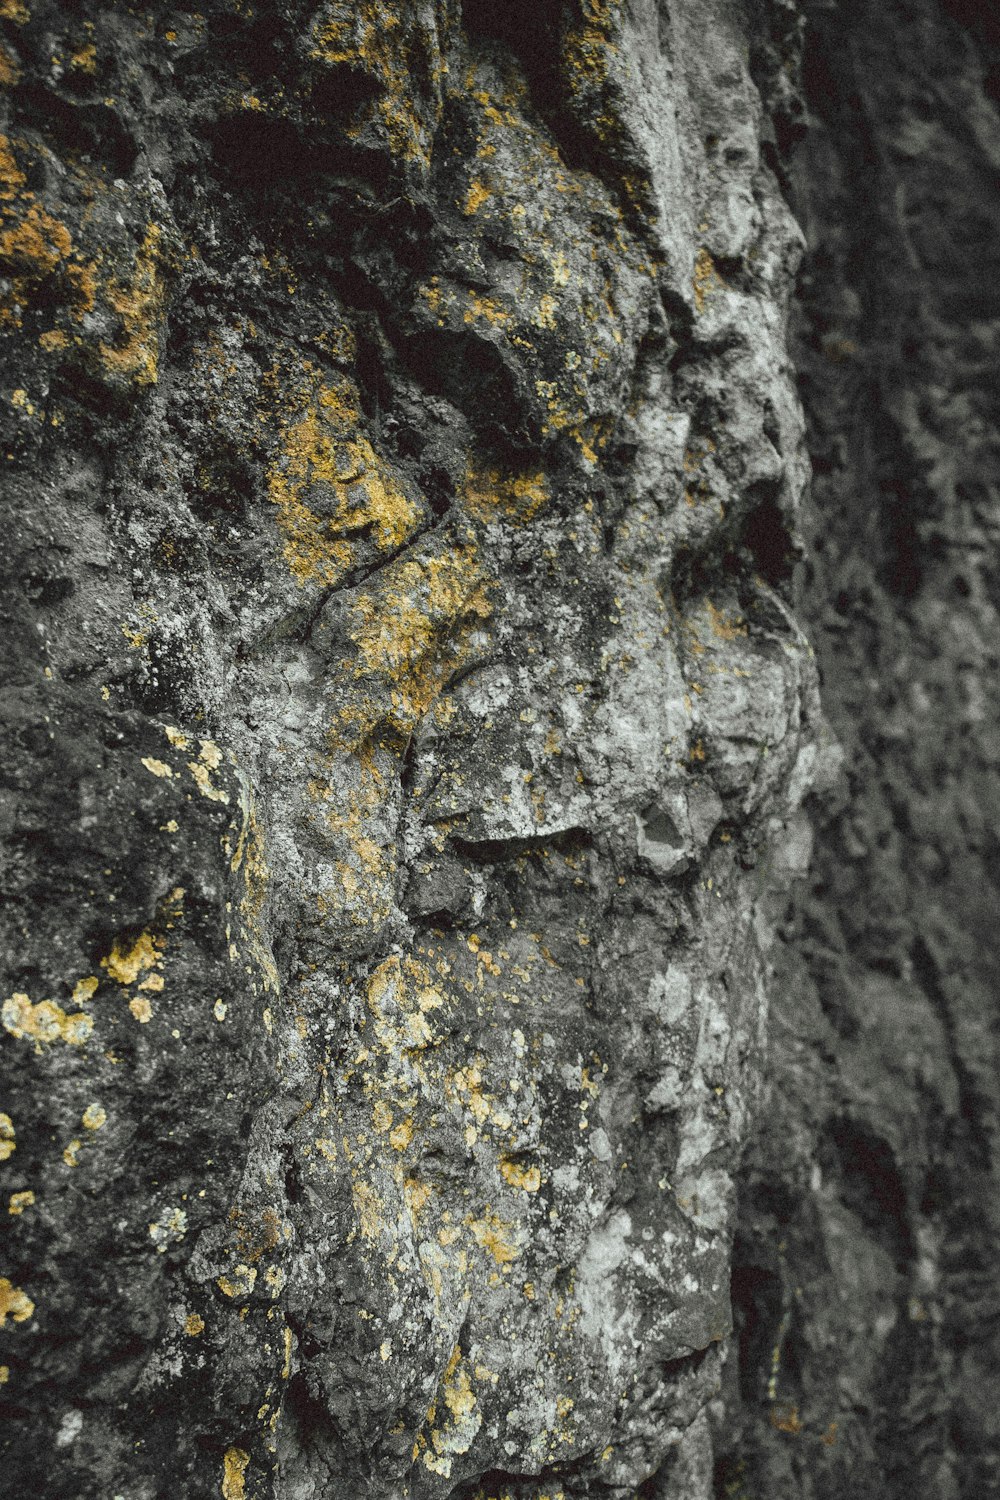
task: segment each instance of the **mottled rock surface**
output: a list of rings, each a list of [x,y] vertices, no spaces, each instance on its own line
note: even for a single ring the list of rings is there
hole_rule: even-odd
[[[799,614],[818,653],[824,709],[846,756],[838,785],[809,804],[815,839],[812,868],[771,988],[770,1065],[760,1135],[747,1160],[733,1270],[740,1378],[731,1369],[719,1493],[735,1497],[980,1497],[1000,1493],[1000,1281],[998,1024],[1000,871],[1000,707],[997,703],[1000,489],[1000,16],[991,4],[907,0],[907,4],[807,5],[803,73],[809,132],[789,164],[789,197],[811,244],[801,279],[793,350],[801,372],[814,474]]]
[[[4,522],[0,1140],[4,1225],[0,1294],[4,1477],[39,1500],[340,1500],[640,1500],[986,1493],[1000,1481],[1000,1434],[988,1383],[998,1355],[994,925],[997,872],[995,453],[999,121],[996,25],[986,8],[913,0],[888,7],[723,0],[332,0],[325,4],[210,0],[200,9],[0,0],[0,411]]]

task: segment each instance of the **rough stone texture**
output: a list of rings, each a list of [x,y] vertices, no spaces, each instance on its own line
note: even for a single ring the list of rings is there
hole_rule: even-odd
[[[802,612],[819,657],[823,704],[846,758],[833,794],[809,800],[816,841],[812,870],[772,991],[771,1058],[760,1137],[747,1161],[733,1279],[740,1357],[721,1423],[719,1492],[732,1496],[980,1497],[1000,1493],[1000,1342],[997,1035],[1000,789],[997,672],[998,402],[1000,363],[1000,21],[993,6],[912,0],[900,4],[808,5],[803,74],[810,129],[790,168],[790,199],[811,243],[802,278],[796,341],[814,470]]]
[[[925,0],[881,8],[701,0],[387,0],[146,8],[0,0],[0,312],[8,671],[2,693],[4,1258],[0,1291],[4,1475],[38,1497],[437,1500],[704,1500],[719,1495],[984,1494],[997,1479],[992,1141],[997,1101],[989,968],[996,872],[995,587],[988,573],[996,325],[996,24]],[[795,366],[802,372],[816,482],[806,507],[809,468]]]

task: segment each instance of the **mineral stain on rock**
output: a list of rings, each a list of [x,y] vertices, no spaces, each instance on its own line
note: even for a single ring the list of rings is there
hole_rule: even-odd
[[[987,912],[995,888],[996,716],[986,693],[996,606],[987,566],[996,300],[970,268],[992,254],[998,36],[985,8],[923,0],[867,12],[862,35],[844,5],[684,0],[381,0],[118,7],[0,2],[0,408],[5,524],[0,1175],[7,1209],[0,1279],[0,1444],[12,1491],[79,1500],[220,1496],[227,1500],[714,1500],[715,1496],[984,1495],[1000,1474],[1000,1436],[981,1389],[997,1343],[989,1273],[998,1236],[991,1202],[996,1091]],[[931,80],[949,57],[949,109]]]

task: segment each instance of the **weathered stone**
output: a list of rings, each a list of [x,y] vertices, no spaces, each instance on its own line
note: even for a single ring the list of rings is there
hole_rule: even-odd
[[[980,459],[959,465],[954,445],[988,429],[993,293],[949,274],[930,203],[970,136],[976,146],[953,194],[956,244],[984,253],[996,206],[959,220],[996,151],[990,20],[950,19],[930,0],[875,21],[858,53],[842,7],[654,0],[376,0],[142,9],[0,2],[0,415],[7,524],[3,722],[4,965],[0,1155],[9,1210],[0,1288],[5,1474],[40,1497],[439,1500],[706,1500],[717,1494],[835,1495],[907,1482],[971,1495],[928,1363],[944,1347],[976,1484],[994,1480],[998,1444],[978,1387],[993,1344],[970,1329],[996,1226],[970,1232],[928,1161],[943,1150],[968,1195],[994,1183],[974,1144],[996,1112],[984,960],[969,949],[987,928],[994,722],[984,700],[994,608],[985,575],[955,609],[945,565],[899,587],[900,562],[951,545],[977,558],[990,536]],[[861,115],[869,100],[893,185],[916,194],[916,224],[873,202],[852,155]],[[927,27],[952,51],[959,123],[915,107],[930,55]],[[883,1425],[932,1403],[937,1457],[910,1464]],[[927,722],[939,701],[948,708],[954,792],[936,795],[945,765]],[[857,272],[863,212],[873,214],[891,264]],[[940,293],[910,337],[918,373],[898,328],[919,300],[923,266]],[[975,1270],[939,1271],[946,1234],[956,1232]],[[934,893],[970,839],[978,872]],[[804,375],[816,480],[812,499],[796,368]],[[908,1328],[948,1328],[925,1346],[884,1305],[909,1297]],[[945,972],[960,953],[976,976],[958,999]],[[886,495],[924,505],[904,536]],[[788,320],[807,237],[811,245],[791,342]],[[800,155],[804,99],[819,121]],[[911,1361],[887,1394],[893,1349]],[[811,887],[788,916],[817,844]],[[854,420],[868,379],[879,403]]]

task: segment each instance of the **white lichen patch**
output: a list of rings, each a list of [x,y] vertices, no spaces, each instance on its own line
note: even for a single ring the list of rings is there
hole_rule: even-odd
[[[187,1232],[187,1212],[178,1205],[165,1210],[157,1221],[149,1223],[148,1232],[156,1247],[158,1253],[164,1254],[171,1245],[183,1239]]]

